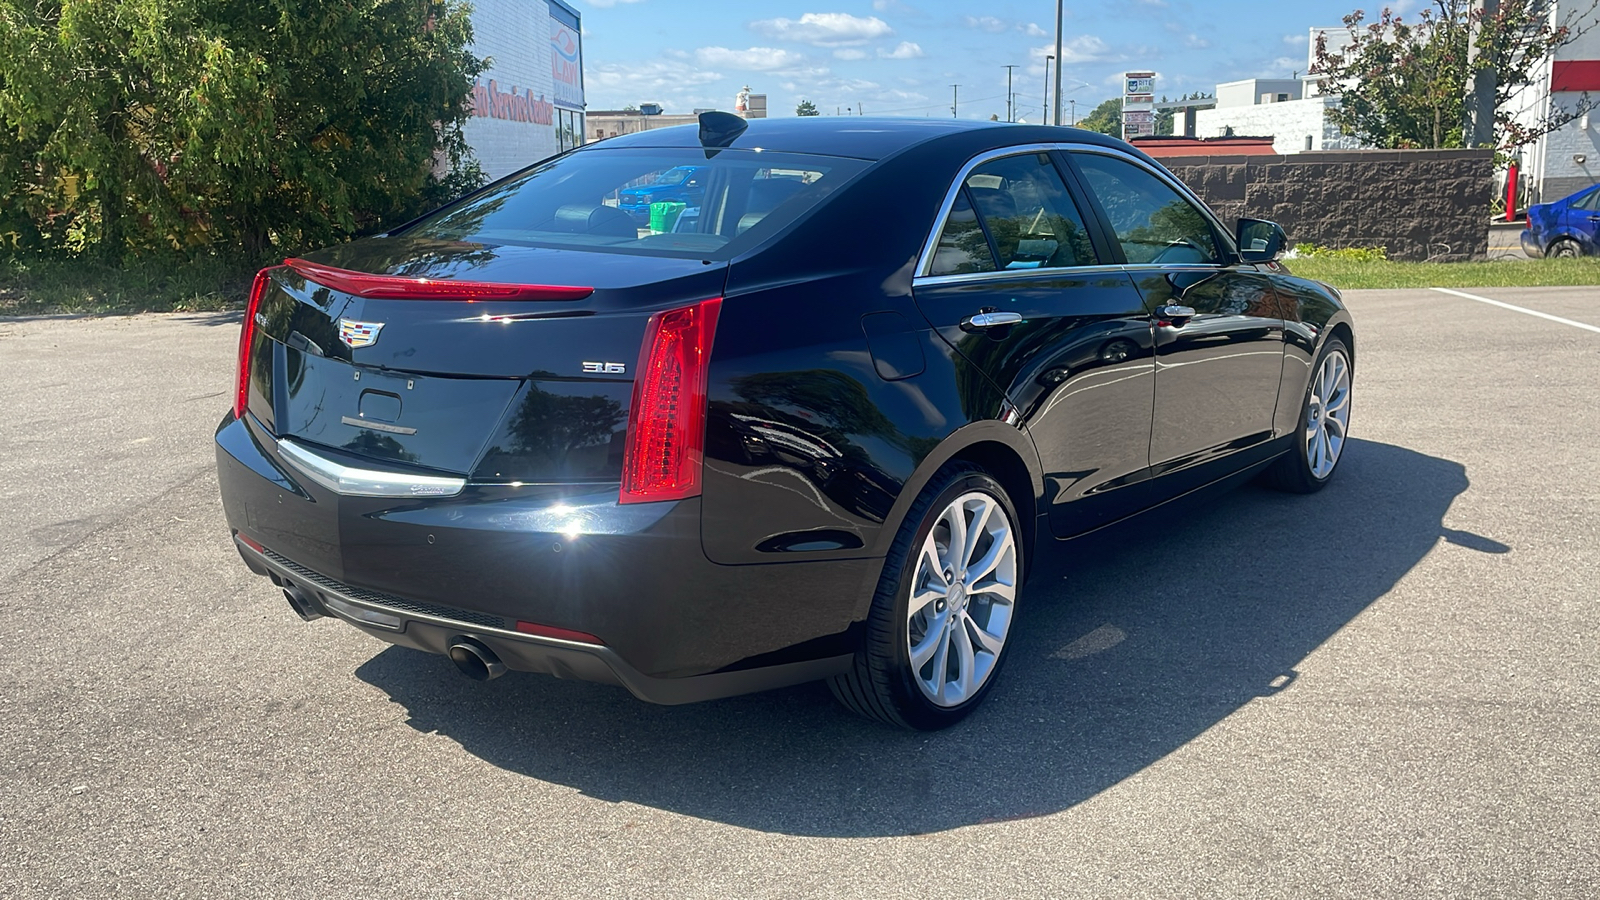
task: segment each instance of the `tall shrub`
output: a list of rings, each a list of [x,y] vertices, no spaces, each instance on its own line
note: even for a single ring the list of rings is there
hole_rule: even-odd
[[[0,0],[0,202],[26,210],[37,240],[57,247],[93,249],[112,259],[137,250],[262,254],[326,243],[405,218],[480,178],[460,133],[481,61],[472,56],[469,8],[459,2],[415,0]]]

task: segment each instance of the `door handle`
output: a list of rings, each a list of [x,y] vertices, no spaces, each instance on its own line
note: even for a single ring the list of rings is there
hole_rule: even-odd
[[[1015,312],[981,312],[965,318],[959,325],[964,331],[979,331],[991,328],[1014,325],[1023,322],[1023,316]]]
[[[1196,314],[1195,309],[1186,306],[1172,305],[1166,305],[1157,309],[1157,317],[1163,320],[1184,319],[1193,318]]]

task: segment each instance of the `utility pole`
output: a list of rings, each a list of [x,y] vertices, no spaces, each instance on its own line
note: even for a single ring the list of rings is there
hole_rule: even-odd
[[[1057,62],[1054,86],[1055,99],[1053,108],[1054,114],[1053,120],[1055,125],[1060,125],[1061,113],[1061,71],[1064,65],[1063,46],[1063,6],[1064,0],[1057,0],[1056,31],[1055,57]]]
[[[1007,98],[1008,106],[1007,123],[1015,122],[1015,112],[1012,86],[1013,70],[1018,66],[1014,65],[1005,65],[1008,77],[1008,85]]]
[[[1075,127],[1076,126],[1075,107],[1075,98],[1069,101],[1070,105],[1070,124]]]
[[[953,90],[952,113],[953,118],[958,118],[958,101],[959,83],[951,85]]]
[[[1464,145],[1469,148],[1491,147],[1495,144],[1494,123],[1497,76],[1490,48],[1480,48],[1485,21],[1495,18],[1500,0],[1472,0],[1469,11],[1467,60],[1468,70],[1472,77],[1465,100]]]
[[[1047,55],[1046,59],[1045,74],[1043,121],[1044,124],[1050,124],[1050,108],[1049,104],[1050,90],[1050,72],[1051,62],[1056,58],[1052,55]]]

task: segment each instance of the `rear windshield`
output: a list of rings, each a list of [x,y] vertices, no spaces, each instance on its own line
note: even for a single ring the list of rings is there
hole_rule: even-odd
[[[609,149],[596,146],[549,161],[427,217],[404,231],[408,235],[495,245],[515,245],[707,259],[728,259],[759,245],[814,206],[869,165],[862,160],[750,150],[656,149]]]

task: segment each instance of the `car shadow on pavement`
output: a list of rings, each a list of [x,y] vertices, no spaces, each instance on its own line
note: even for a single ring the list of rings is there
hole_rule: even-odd
[[[516,674],[483,685],[463,679],[445,659],[399,648],[383,650],[355,673],[406,708],[412,728],[443,734],[491,765],[610,801],[622,801],[752,829],[815,836],[875,836],[933,832],[982,822],[1050,814],[1078,804],[1162,759],[1251,701],[1292,690],[1300,661],[1386,593],[1444,538],[1497,553],[1503,544],[1444,530],[1443,516],[1469,483],[1462,465],[1386,444],[1351,440],[1339,479],[1316,497],[1287,496],[1254,486],[1160,510],[1060,549],[1073,556],[1067,577],[1029,585],[1005,672],[985,706],[956,728],[933,734],[906,733],[858,719],[835,706],[825,687],[814,685],[688,706],[660,707],[637,701],[620,689]]]

